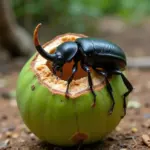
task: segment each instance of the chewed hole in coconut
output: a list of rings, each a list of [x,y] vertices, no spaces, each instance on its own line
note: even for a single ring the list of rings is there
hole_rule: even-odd
[[[71,76],[72,72],[72,67],[74,63],[73,62],[67,63],[64,65],[63,70],[63,75],[61,78],[59,71],[55,76],[52,72],[52,62],[48,61],[38,54],[33,60],[32,63],[32,67],[31,67],[37,76],[40,83],[47,87],[51,92],[64,95],[66,91],[67,81],[67,79]],[[83,69],[82,70],[79,63],[78,66],[78,70],[75,75],[73,80],[70,85],[69,90],[69,96],[72,98],[74,98],[86,92],[90,92],[89,87],[88,81],[87,74]],[[43,47],[45,51],[49,52],[50,53],[54,53],[56,49],[56,47],[63,43],[64,42],[69,41],[73,41],[78,38],[80,37],[84,37],[83,35],[77,34],[73,34],[69,33],[57,37],[51,41],[46,43]],[[94,73],[92,69],[90,69],[94,87],[94,89],[101,88],[104,86],[104,78]]]
[[[56,75],[57,76],[61,79],[67,81],[67,79],[71,76],[72,72],[72,68],[74,63],[73,62],[73,61],[69,63],[66,63],[63,67],[63,75],[62,77],[60,72],[57,72]],[[87,76],[87,74],[83,69],[82,70],[80,65],[78,62],[78,70],[75,75],[74,78],[74,80],[76,80]],[[50,62],[48,61],[47,60],[47,64],[46,64],[51,71],[52,71],[52,66]]]

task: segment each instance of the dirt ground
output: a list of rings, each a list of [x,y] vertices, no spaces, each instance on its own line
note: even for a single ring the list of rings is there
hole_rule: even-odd
[[[128,107],[127,114],[125,117],[116,128],[106,139],[102,144],[102,142],[94,143],[96,144],[82,146],[81,149],[86,150],[146,150],[150,149],[150,139],[147,138],[150,137],[150,102],[149,98],[150,94],[150,70],[146,70],[130,69],[128,73],[128,77],[134,87],[134,90],[130,96],[130,99]],[[1,62],[0,71],[1,71],[0,76],[0,150],[63,150],[68,149],[76,150],[78,147],[69,148],[65,148],[52,145],[42,142],[29,131],[24,124],[20,116],[16,103],[15,93],[16,83],[19,71],[25,61],[20,60],[14,61],[10,60],[7,64],[6,61]],[[114,41],[116,41],[122,45],[126,49],[128,49],[127,54],[133,56],[150,55],[149,47],[149,41],[150,37],[149,30],[148,26],[144,26],[139,29],[127,28],[128,32],[125,31],[118,33],[104,34]],[[109,26],[109,29],[113,26]]]

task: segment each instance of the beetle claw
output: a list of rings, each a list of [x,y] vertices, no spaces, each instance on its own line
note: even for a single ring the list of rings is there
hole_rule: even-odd
[[[91,106],[93,109],[96,105],[96,102],[93,102]]]
[[[61,69],[60,74],[60,79],[63,75],[63,71]]]
[[[111,115],[113,111],[111,108],[108,113],[108,115]]]
[[[121,119],[125,117],[126,113],[126,108],[124,108],[124,113],[121,117]]]
[[[54,67],[52,67],[52,71],[54,75],[56,75],[56,71]]]
[[[113,104],[108,113],[108,115],[111,115],[112,114],[114,109],[114,105]]]
[[[69,98],[68,93],[66,93],[65,96],[68,100]]]

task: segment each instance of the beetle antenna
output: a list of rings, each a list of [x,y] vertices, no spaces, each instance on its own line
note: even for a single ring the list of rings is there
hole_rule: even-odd
[[[34,31],[33,37],[33,41],[36,49],[45,59],[49,60],[54,61],[55,57],[56,59],[56,54],[51,54],[45,51],[40,44],[38,38],[38,31],[41,25],[42,25],[40,22],[36,27]]]

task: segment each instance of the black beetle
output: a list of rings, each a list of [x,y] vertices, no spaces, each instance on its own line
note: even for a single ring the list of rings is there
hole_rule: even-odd
[[[108,41],[95,38],[79,38],[72,42],[71,41],[65,42],[59,45],[56,49],[55,53],[51,54],[45,51],[40,44],[38,40],[38,30],[41,25],[42,24],[38,24],[34,32],[34,44],[38,52],[46,59],[53,62],[53,72],[55,75],[57,70],[58,71],[62,72],[62,69],[64,64],[73,60],[74,64],[72,70],[72,75],[68,78],[67,82],[66,97],[68,94],[69,84],[71,83],[78,68],[77,67],[79,61],[82,68],[88,75],[88,80],[90,89],[94,97],[94,100],[92,106],[95,106],[96,102],[96,95],[93,89],[93,85],[90,71],[89,67],[90,67],[96,72],[100,75],[104,76],[105,78],[107,90],[112,100],[112,105],[109,111],[110,115],[113,111],[115,103],[113,92],[112,88],[108,80],[108,78],[112,76],[114,74],[121,75],[122,79],[128,90],[123,96],[123,100],[124,116],[126,113],[126,98],[133,89],[132,85],[131,84],[127,79],[121,71],[125,70],[126,64],[126,58],[125,54],[120,47]]]

